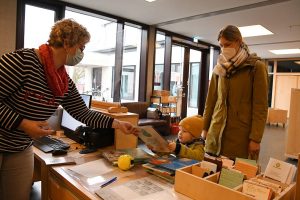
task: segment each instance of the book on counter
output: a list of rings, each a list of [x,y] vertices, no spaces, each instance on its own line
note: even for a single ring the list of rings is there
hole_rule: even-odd
[[[199,162],[200,161],[187,158],[179,158],[172,156],[167,156],[169,157],[154,158],[150,159],[149,162],[151,164],[158,166],[158,167],[166,169],[172,171],[174,174],[176,170],[184,167],[189,166],[194,164],[199,163]]]
[[[149,163],[147,163],[142,165],[146,170],[147,172],[163,179],[171,183],[174,183],[175,178],[174,174],[175,176],[174,172],[163,168],[158,167],[160,166],[153,165]]]
[[[134,163],[136,163],[136,164],[140,163],[142,164],[147,162],[152,156],[145,152],[143,149],[139,148],[133,148],[131,149],[126,149],[112,150],[104,151],[102,154],[103,157],[107,160],[114,165],[117,165],[118,158],[122,155],[128,154],[134,158]]]

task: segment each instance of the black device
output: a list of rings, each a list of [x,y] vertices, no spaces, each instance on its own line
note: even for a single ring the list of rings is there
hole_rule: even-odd
[[[110,128],[98,128],[94,129],[90,127],[88,127],[84,124],[78,121],[68,114],[66,110],[63,110],[62,116],[61,127],[64,131],[64,134],[69,138],[77,142],[78,143],[88,145],[86,150],[83,152],[87,152],[92,148],[99,148],[107,146],[110,146],[114,144],[114,129]],[[90,108],[91,104],[92,96],[90,95],[85,94],[81,94],[81,96],[88,108]],[[76,129],[79,128],[78,130]]]
[[[114,140],[114,129],[94,129],[90,127],[86,126],[79,126],[75,131],[75,133],[81,141],[80,142],[84,144],[87,147],[79,152],[82,154],[91,153],[91,152],[95,152],[97,149],[98,148],[110,145],[112,145]]]
[[[42,136],[44,137],[35,138],[34,141],[33,145],[44,152],[47,153],[51,152],[55,150],[63,150],[65,151],[70,148],[70,145],[58,139],[50,137],[51,136]]]
[[[54,156],[58,156],[67,154],[68,151],[63,149],[55,149],[52,151],[52,155]]]

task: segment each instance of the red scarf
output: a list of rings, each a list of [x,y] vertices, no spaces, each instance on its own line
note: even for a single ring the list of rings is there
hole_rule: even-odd
[[[45,75],[47,80],[48,86],[52,92],[55,96],[63,96],[66,91],[67,93],[68,89],[68,82],[67,73],[64,65],[63,65],[57,69],[54,65],[53,54],[52,50],[51,49],[48,44],[44,44],[39,47],[39,53],[43,63],[44,67]]]

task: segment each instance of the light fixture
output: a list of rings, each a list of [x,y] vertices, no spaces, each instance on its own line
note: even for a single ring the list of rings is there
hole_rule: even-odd
[[[248,26],[238,27],[242,35],[242,37],[252,37],[256,36],[269,35],[273,34],[273,33],[264,27],[260,25],[250,25],[252,26]]]
[[[278,50],[269,50],[270,52],[277,55],[292,54],[300,54],[300,49],[280,49]]]
[[[153,2],[157,0],[144,0],[148,2]]]

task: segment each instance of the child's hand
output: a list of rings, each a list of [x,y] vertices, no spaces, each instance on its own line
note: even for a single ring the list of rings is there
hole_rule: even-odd
[[[149,149],[152,151],[153,151],[154,147],[150,145],[146,145],[148,148]]]
[[[174,152],[176,148],[176,143],[174,142],[169,142],[168,147],[170,151]]]

